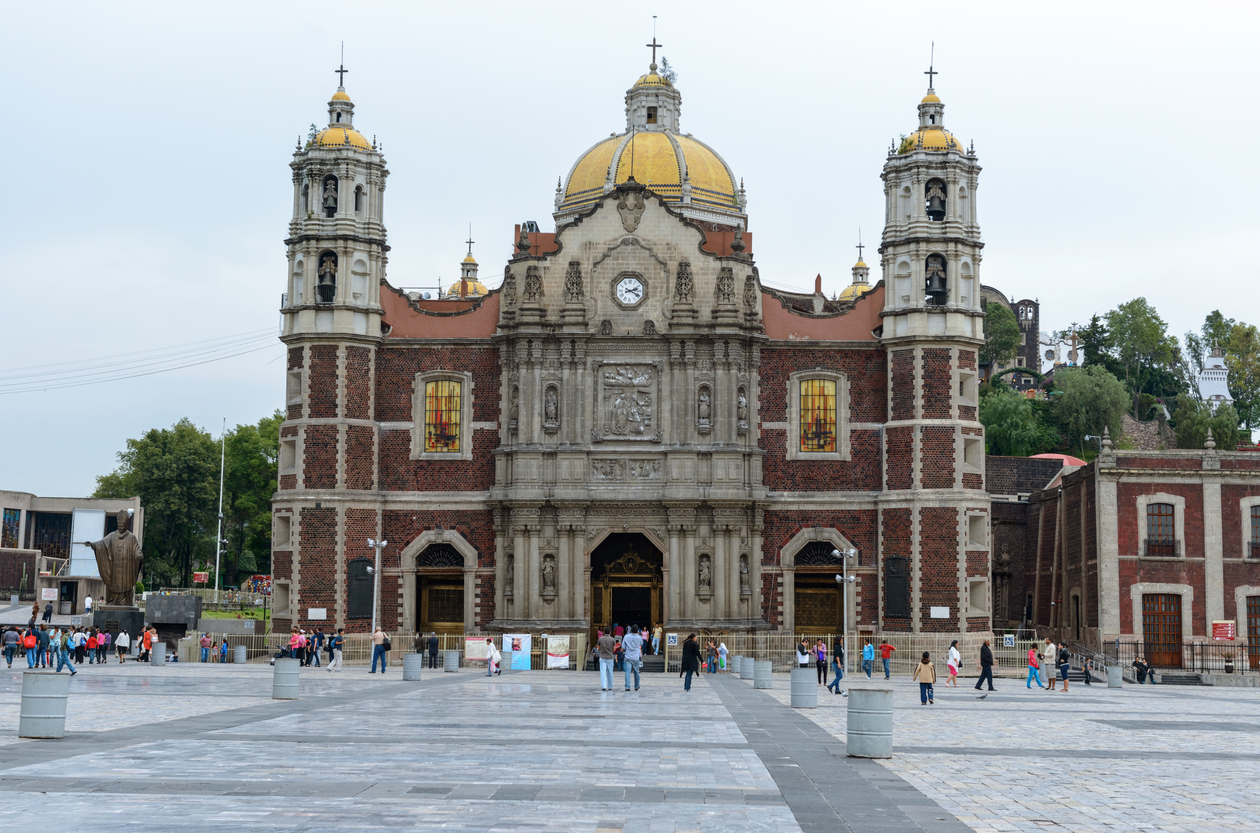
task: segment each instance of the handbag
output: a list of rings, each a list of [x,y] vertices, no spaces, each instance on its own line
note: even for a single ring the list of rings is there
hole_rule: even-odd
[[[389,638],[387,636],[383,639],[382,646],[383,650],[387,652],[392,649],[392,644]]]

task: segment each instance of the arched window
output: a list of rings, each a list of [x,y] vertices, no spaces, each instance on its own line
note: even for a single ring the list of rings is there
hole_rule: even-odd
[[[303,185],[301,191],[301,213],[304,215],[310,212],[309,201],[309,183]]]
[[[933,254],[926,259],[925,268],[925,285],[926,301],[928,305],[944,305],[947,301],[948,295],[947,272],[946,261],[943,255]]]
[[[338,268],[338,258],[335,252],[327,250],[320,254],[318,262],[317,281],[317,303],[332,303],[335,299]]]
[[[1174,505],[1167,503],[1151,503],[1146,506],[1147,518],[1147,556],[1177,556],[1177,552],[1175,532],[1175,522]]]
[[[1253,558],[1260,558],[1260,505],[1252,505],[1250,508],[1250,540],[1248,550],[1249,556]]]
[[[365,196],[363,186],[357,185],[354,192],[354,210],[356,214],[361,216],[364,208]]]
[[[453,380],[437,380],[425,382],[425,418],[424,451],[429,453],[436,452],[459,452],[462,416],[461,395],[461,382]]]
[[[799,449],[803,452],[836,452],[836,382],[831,379],[807,379],[800,382],[800,402]]]
[[[946,185],[939,177],[927,181],[925,188],[925,212],[929,219],[935,221],[940,221],[944,219],[946,214]]]
[[[338,192],[339,186],[337,176],[330,175],[325,177],[322,182],[320,198],[321,202],[321,206],[325,216],[331,218],[335,216],[337,210],[339,194]]]

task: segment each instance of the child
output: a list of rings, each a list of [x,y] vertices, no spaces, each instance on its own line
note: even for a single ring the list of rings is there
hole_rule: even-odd
[[[227,647],[226,642],[220,644],[219,649],[219,661],[222,663],[227,663]]]
[[[920,683],[921,705],[934,704],[933,693],[933,685],[936,680],[936,672],[934,666],[931,662],[929,652],[924,651],[921,660],[915,668],[913,679]]]
[[[211,662],[215,663],[219,662],[219,647],[217,641],[213,642],[210,650],[210,654]]]
[[[958,687],[957,678],[961,660],[961,656],[957,648],[958,640],[953,640],[949,649],[948,658],[948,669],[949,677],[946,683],[946,687]]]

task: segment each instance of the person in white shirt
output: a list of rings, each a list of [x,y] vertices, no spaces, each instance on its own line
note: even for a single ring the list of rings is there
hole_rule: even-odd
[[[91,614],[92,610],[93,601],[90,595],[85,597],[85,613]]]
[[[640,670],[642,658],[643,637],[638,633],[638,626],[630,625],[630,632],[622,638],[622,647],[624,652],[623,665],[625,680],[625,690],[630,692],[631,674],[633,669],[634,690],[638,691],[640,687]]]
[[[129,649],[130,642],[130,638],[125,630],[121,630],[114,642],[117,650],[118,658],[120,663],[124,662]]]
[[[1042,652],[1042,660],[1041,669],[1047,679],[1047,690],[1056,690],[1056,677],[1054,669],[1057,665],[1057,659],[1058,647],[1047,637]]]
[[[953,640],[949,649],[948,656],[948,664],[949,678],[944,685],[958,688],[957,677],[961,661],[961,655],[957,648],[958,640]]]

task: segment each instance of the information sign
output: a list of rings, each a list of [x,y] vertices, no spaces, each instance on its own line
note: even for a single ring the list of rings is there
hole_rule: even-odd
[[[209,582],[209,571],[204,572],[193,572],[193,582],[205,584]]]
[[[930,618],[937,619],[946,619],[950,618],[950,608],[947,606],[932,606],[930,609]]]
[[[308,608],[308,620],[326,620],[326,608]]]
[[[1014,634],[1006,634],[1003,638],[1004,647],[1010,648],[1014,648],[1016,644],[1016,640]]]
[[[58,590],[54,587],[47,587],[41,589],[41,599],[47,601],[56,601],[58,598]]]
[[[1212,620],[1212,636],[1214,640],[1228,640],[1232,641],[1236,639],[1236,624],[1235,620]]]
[[[669,633],[666,637],[666,642],[667,646],[676,646],[679,644],[678,635],[677,633]]]

